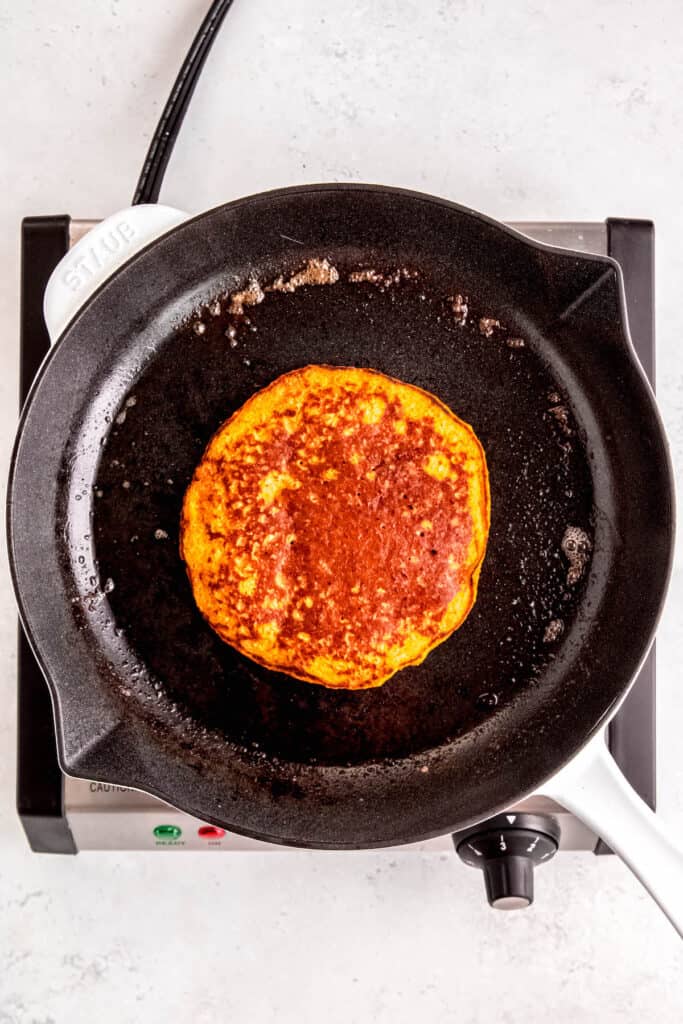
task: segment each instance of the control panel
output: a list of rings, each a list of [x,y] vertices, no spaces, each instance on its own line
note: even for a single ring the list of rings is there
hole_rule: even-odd
[[[110,784],[65,777],[64,784],[65,814],[77,851],[95,850],[216,851],[230,852],[249,851],[273,852],[287,848],[240,835],[213,823],[200,820],[146,793]],[[594,834],[573,816],[549,799],[535,794],[519,804],[508,816],[514,820],[525,816],[551,817],[559,826],[557,845],[562,849],[593,850],[596,840]],[[439,852],[453,854],[453,839],[447,834],[418,843],[395,847],[395,852]],[[490,821],[478,829],[489,831]]]

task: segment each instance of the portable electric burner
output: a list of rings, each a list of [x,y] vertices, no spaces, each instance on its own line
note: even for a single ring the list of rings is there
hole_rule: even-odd
[[[18,666],[18,811],[34,852],[101,850],[453,849],[466,865],[482,869],[488,902],[502,910],[531,904],[535,869],[563,849],[620,854],[683,936],[683,856],[655,814],[655,633],[674,554],[674,487],[666,436],[654,399],[654,227],[648,220],[502,224],[449,200],[381,185],[331,184],[296,186],[227,202],[196,217],[157,203],[164,172],[199,73],[231,0],[214,0],[185,60],[154,134],[131,206],[98,223],[64,216],[26,218],[22,236],[21,415],[8,486],[8,551],[21,620]],[[184,494],[215,429],[279,378],[307,367],[367,369],[426,392],[469,425],[485,454],[487,543],[473,614],[422,660],[415,656],[382,687],[317,686],[210,629],[193,595],[180,554]],[[471,465],[461,453],[447,452],[410,406],[401,413],[400,452],[382,406],[377,423],[358,413],[345,435],[376,434],[371,462],[363,445],[337,462],[350,481],[351,502],[298,480],[305,511],[286,493],[245,500],[240,489],[219,491],[219,508],[243,522],[236,540],[212,518],[200,560],[223,585],[230,573],[212,547],[261,551],[257,523],[286,521],[282,544],[262,552],[276,582],[260,577],[257,611],[243,614],[244,635],[272,641],[292,628],[295,646],[322,636],[335,667],[357,656],[366,634],[373,652],[390,650],[405,626],[423,641],[409,602],[424,589],[433,621],[444,623],[464,571],[454,552],[472,547],[477,522],[457,507]],[[446,518],[434,525],[418,501],[436,457],[446,469]],[[271,419],[278,466],[304,462],[293,420]],[[287,574],[312,586],[304,607],[272,596]],[[317,471],[336,445],[312,421]],[[318,393],[287,410],[308,432]],[[318,500],[322,511],[314,545],[303,531]],[[224,607],[244,608],[239,587]],[[446,548],[455,523],[461,548]]]
[[[229,832],[194,818],[146,794],[124,787],[66,777],[59,768],[52,708],[44,678],[20,628],[18,671],[19,719],[18,808],[30,845],[35,852],[74,853],[83,850],[128,849],[151,850],[278,850],[276,846]],[[655,368],[653,282],[654,230],[651,221],[610,219],[603,223],[518,223],[511,226],[538,241],[582,252],[606,254],[619,261],[623,274],[632,338],[640,361],[653,387]],[[22,235],[21,394],[22,404],[50,344],[43,316],[44,288],[52,271],[71,245],[87,233],[95,222],[56,216],[25,219]],[[597,854],[611,852],[591,830],[553,801],[538,794],[511,808],[505,815],[476,826],[475,831],[454,836],[461,857],[476,863],[478,843],[493,834],[496,851],[505,858],[521,836],[531,859],[545,849],[593,850]],[[652,648],[634,686],[609,728],[609,747],[627,778],[651,807],[655,806],[655,652]],[[397,851],[453,849],[450,835],[417,844],[397,847]],[[528,901],[529,881],[521,880],[521,906]],[[496,899],[495,880],[491,898]]]

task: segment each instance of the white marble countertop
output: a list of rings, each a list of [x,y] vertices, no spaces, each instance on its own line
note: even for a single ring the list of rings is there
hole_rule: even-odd
[[[527,912],[503,915],[486,908],[480,879],[450,857],[290,853],[217,857],[94,854],[68,858],[31,855],[14,812],[15,690],[15,610],[3,568],[0,616],[0,1024],[214,1021],[406,1024],[415,1020],[484,1024],[680,1022],[683,1012],[683,948],[668,924],[617,859],[563,853],[538,872],[536,904]],[[440,194],[502,219],[602,219],[607,216],[652,217],[657,225],[658,390],[679,482],[683,477],[683,282],[681,10],[675,0],[579,0],[575,3],[382,0],[325,5],[311,0],[236,0],[197,92],[163,191],[164,201],[197,211],[236,196],[290,183],[329,180],[386,182]],[[0,453],[3,490],[16,412],[19,222],[24,214],[64,213],[97,218],[128,204],[151,131],[207,0],[22,1],[0,3],[3,100],[0,320]],[[659,635],[659,811],[683,836],[683,685],[683,552],[680,556]]]

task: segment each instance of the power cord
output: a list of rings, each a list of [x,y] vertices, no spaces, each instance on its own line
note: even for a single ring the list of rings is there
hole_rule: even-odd
[[[174,84],[151,141],[132,201],[133,205],[157,202],[166,169],[187,109],[208,54],[224,18],[234,0],[214,0],[193,41]]]

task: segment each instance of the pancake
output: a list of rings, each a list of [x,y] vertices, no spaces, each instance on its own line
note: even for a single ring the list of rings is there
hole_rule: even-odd
[[[259,664],[309,682],[335,688],[356,689],[378,686],[404,667],[419,663],[463,623],[474,603],[489,527],[489,485],[484,451],[472,429],[430,393],[372,370],[310,365],[284,375],[250,398],[213,436],[185,494],[181,524],[181,550],[198,609],[222,639]]]

